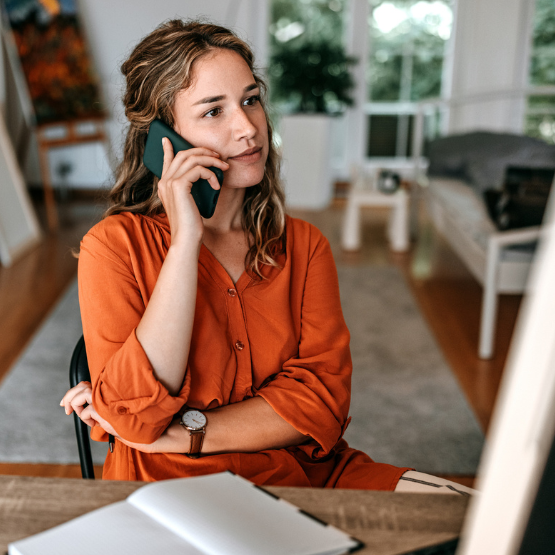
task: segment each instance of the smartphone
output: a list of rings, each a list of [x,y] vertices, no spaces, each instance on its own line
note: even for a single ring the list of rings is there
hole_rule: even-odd
[[[151,124],[148,133],[143,158],[143,162],[150,171],[160,178],[162,174],[164,153],[162,142],[162,137],[167,137],[170,141],[173,147],[174,155],[183,150],[193,148],[193,146],[189,143],[169,126],[159,119],[155,119]],[[202,217],[207,219],[212,217],[214,213],[219,195],[220,190],[214,190],[206,179],[198,179],[192,186],[191,193]],[[216,176],[221,188],[224,178],[223,171],[219,168],[215,167],[208,167]]]

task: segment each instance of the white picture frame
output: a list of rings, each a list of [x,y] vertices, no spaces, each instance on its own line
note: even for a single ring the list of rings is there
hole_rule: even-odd
[[[488,437],[478,473],[477,488],[480,492],[471,503],[463,531],[461,545],[456,555],[511,555],[518,554],[555,434],[555,297],[553,290],[555,279],[555,194],[552,192],[542,227],[539,249],[532,269],[525,299],[520,313]]]

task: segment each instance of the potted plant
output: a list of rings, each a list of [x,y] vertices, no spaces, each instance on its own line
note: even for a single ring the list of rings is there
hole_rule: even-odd
[[[325,42],[305,43],[295,45],[288,43],[279,46],[271,58],[270,74],[272,99],[278,106],[282,115],[280,123],[280,133],[282,141],[283,173],[289,206],[298,208],[321,209],[328,205],[332,197],[333,174],[331,164],[333,131],[341,122],[337,119],[353,101],[350,92],[354,85],[350,69],[357,59],[347,56],[343,48]]]

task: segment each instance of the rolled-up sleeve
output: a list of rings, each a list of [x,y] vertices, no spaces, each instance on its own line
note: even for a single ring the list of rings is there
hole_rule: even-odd
[[[190,380],[188,371],[181,390],[177,396],[172,396],[156,377],[151,364],[136,335],[136,329],[147,307],[133,270],[122,254],[89,231],[81,243],[78,271],[80,308],[93,390],[93,404],[98,413],[109,422],[124,439],[139,443],[151,443],[158,438],[187,400],[190,388]],[[104,440],[105,435],[93,429],[93,439]]]
[[[281,369],[257,394],[265,399],[279,415],[300,432],[314,439],[319,444],[311,452],[312,458],[321,458],[329,453],[342,436],[348,423],[347,417],[350,403],[352,364],[349,346],[350,336],[342,314],[337,273],[329,243],[321,234],[311,252],[306,272],[302,299],[300,338],[297,356],[290,358],[283,363]]]

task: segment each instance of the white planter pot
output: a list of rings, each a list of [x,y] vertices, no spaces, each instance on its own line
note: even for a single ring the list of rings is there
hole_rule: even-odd
[[[285,186],[287,206],[292,208],[311,209],[324,209],[330,204],[332,197],[333,174],[331,161],[332,157],[332,144],[331,137],[333,122],[333,117],[319,114],[300,114],[285,116],[281,119],[280,130],[282,141],[282,177]]]

